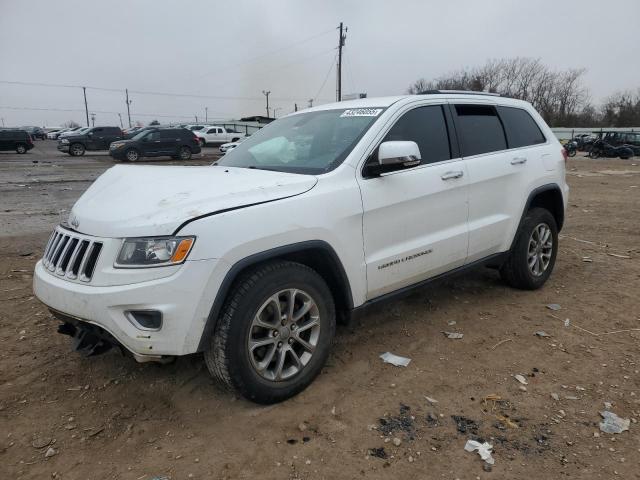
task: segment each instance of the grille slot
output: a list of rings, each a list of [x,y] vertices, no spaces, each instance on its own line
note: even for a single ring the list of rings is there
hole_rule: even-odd
[[[74,280],[78,279],[84,282],[90,282],[96,267],[99,256],[103,246],[102,242],[88,240],[74,235],[58,228],[51,236],[44,251],[43,260],[43,264],[45,268],[59,276]]]

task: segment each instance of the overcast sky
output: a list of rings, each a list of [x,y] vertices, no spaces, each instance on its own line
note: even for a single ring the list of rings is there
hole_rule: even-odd
[[[209,120],[265,113],[263,90],[271,91],[270,103],[278,116],[291,112],[296,101],[303,108],[311,97],[318,104],[335,99],[335,57],[338,38],[336,28],[341,20],[348,28],[344,54],[343,93],[366,92],[371,96],[402,94],[417,77],[432,78],[460,68],[483,64],[487,59],[520,56],[538,57],[553,68],[587,68],[585,82],[595,102],[618,90],[640,88],[640,38],[637,33],[640,19],[640,0],[553,0],[345,1],[298,1],[110,0],[0,0],[0,80],[100,87],[119,91],[87,90],[89,111],[96,113],[96,124],[118,124],[118,111],[126,122],[125,87],[130,89],[132,119],[147,122],[153,120],[191,122],[204,119],[206,106]],[[70,119],[85,123],[82,89],[0,84],[0,114],[6,125],[57,125]],[[170,97],[139,92],[173,93],[227,98]],[[15,108],[62,109],[71,111],[19,110]]]

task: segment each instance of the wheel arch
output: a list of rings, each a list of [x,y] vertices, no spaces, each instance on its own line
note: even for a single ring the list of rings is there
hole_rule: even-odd
[[[343,265],[334,249],[327,242],[320,240],[311,240],[274,248],[269,250],[251,255],[235,263],[226,274],[217,292],[200,339],[198,346],[198,351],[205,350],[210,337],[215,330],[220,313],[229,294],[237,281],[248,271],[267,262],[277,260],[287,260],[303,264],[313,269],[325,280],[334,298],[338,319],[346,319],[348,314],[353,308],[353,300],[351,288]]]
[[[563,196],[559,185],[552,183],[535,188],[529,195],[524,207],[513,239],[511,245],[512,249],[517,238],[517,234],[528,211],[533,208],[538,207],[547,209],[553,216],[559,231],[562,229],[565,213]]]

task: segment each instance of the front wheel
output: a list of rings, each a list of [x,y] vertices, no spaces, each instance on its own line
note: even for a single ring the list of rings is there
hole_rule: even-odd
[[[601,154],[601,153],[600,149],[596,148],[592,148],[589,152],[589,157],[595,159],[599,158]]]
[[[140,156],[140,155],[139,151],[133,148],[131,148],[125,152],[125,157],[127,161],[131,162],[135,162],[139,160]]]
[[[69,152],[71,156],[80,156],[84,155],[85,151],[85,146],[79,143],[75,143],[70,146]]]
[[[542,287],[549,277],[554,267],[558,249],[558,234],[557,225],[553,216],[549,211],[543,208],[533,208],[527,212],[517,233],[515,242],[508,258],[502,266],[500,272],[502,279],[509,285],[518,289],[533,290]]]
[[[25,145],[23,144],[18,144],[16,147],[16,152],[19,154],[25,154],[27,151],[27,149]]]
[[[206,364],[211,373],[227,386],[237,391],[249,400],[264,404],[279,402],[291,397],[305,389],[320,372],[328,357],[332,338],[335,332],[335,308],[331,292],[322,277],[312,269],[302,264],[286,261],[278,261],[258,267],[240,278],[229,295],[205,355]]]
[[[568,151],[568,156],[571,157],[575,157],[577,152],[575,149],[573,149]]]

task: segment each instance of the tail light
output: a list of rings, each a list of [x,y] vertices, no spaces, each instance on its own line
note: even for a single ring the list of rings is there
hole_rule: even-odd
[[[568,153],[566,149],[563,147],[561,150],[562,155],[565,162],[566,163],[568,157]]]
[[[199,142],[199,137],[195,135],[194,135],[193,139],[196,144],[200,143]]]

